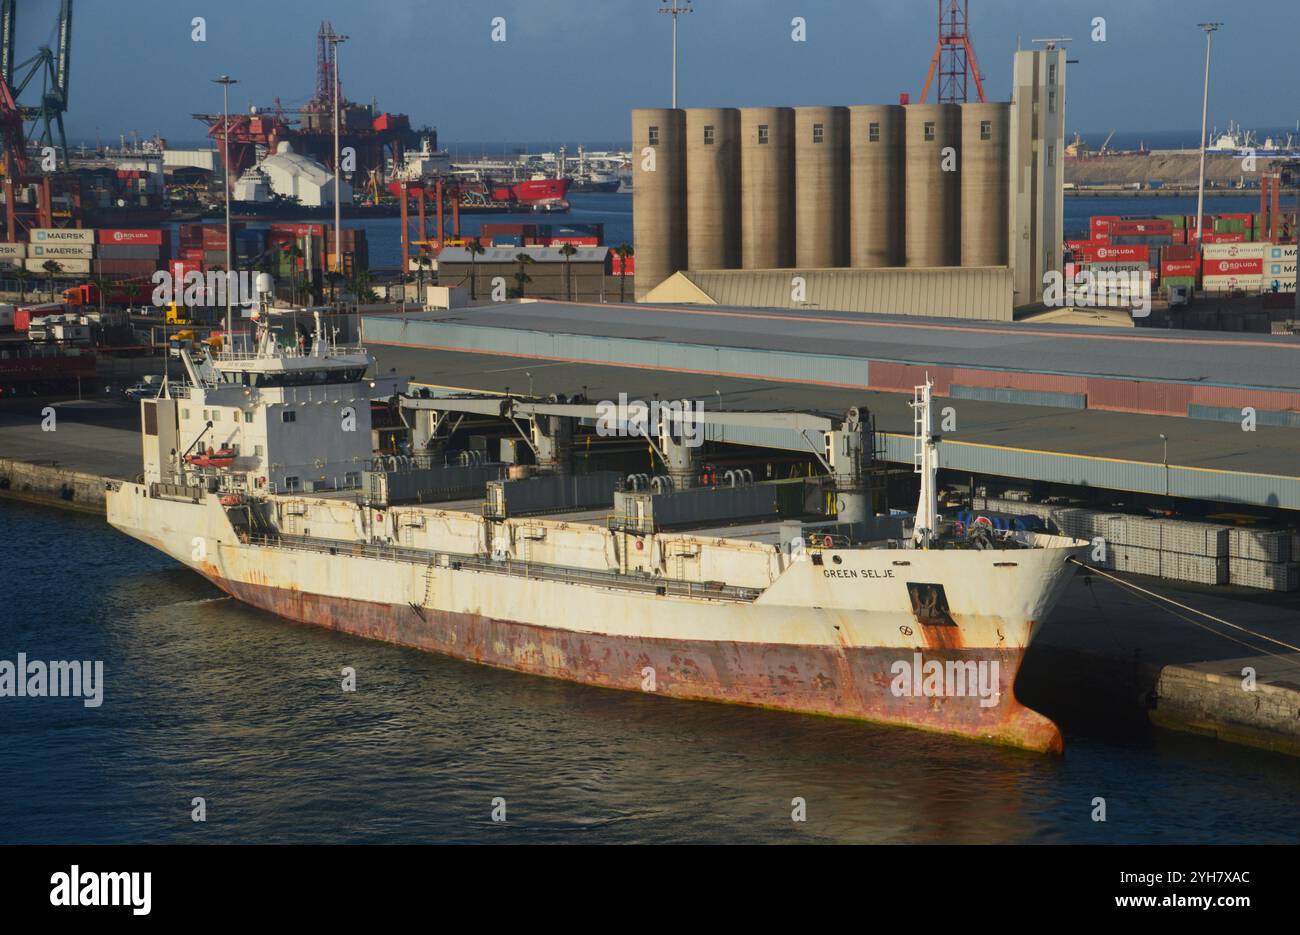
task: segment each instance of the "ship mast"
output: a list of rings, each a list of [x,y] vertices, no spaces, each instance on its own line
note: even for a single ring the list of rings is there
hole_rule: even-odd
[[[928,549],[934,540],[937,521],[937,462],[936,439],[933,433],[931,412],[933,383],[927,375],[925,385],[914,387],[914,398],[912,402],[914,421],[914,472],[920,475],[920,493],[916,512],[912,539],[914,547]]]

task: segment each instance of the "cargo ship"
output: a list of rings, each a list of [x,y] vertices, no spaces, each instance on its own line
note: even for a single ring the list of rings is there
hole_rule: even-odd
[[[365,375],[374,362],[364,347],[334,344],[317,315],[314,330],[276,327],[264,308],[248,341],[183,359],[187,379],[142,402],[143,473],[136,482],[109,482],[106,518],[119,530],[173,557],[240,601],[294,621],[525,673],[679,699],[724,702],[912,727],[1038,751],[1060,751],[1061,733],[1053,722],[1016,699],[1014,680],[1029,643],[1061,593],[1086,542],[1046,533],[996,530],[978,523],[959,529],[936,513],[937,439],[930,430],[930,384],[916,389],[917,462],[921,491],[916,513],[899,519],[898,535],[872,538],[871,493],[862,485],[866,412],[853,409],[824,438],[839,506],[834,522],[801,526],[770,515],[744,526],[717,521],[718,511],[747,488],[652,493],[618,477],[600,501],[580,499],[609,480],[599,473],[575,474],[549,400],[536,401],[531,447],[556,454],[535,476],[510,478],[475,457],[446,465],[374,452],[370,397],[380,395],[436,426],[447,400],[410,396]],[[460,405],[504,414],[517,397],[473,397]],[[653,520],[661,513],[689,521],[678,528]]]

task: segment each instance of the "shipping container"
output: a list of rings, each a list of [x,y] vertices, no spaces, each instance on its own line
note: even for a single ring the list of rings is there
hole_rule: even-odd
[[[270,229],[275,232],[287,233],[296,238],[303,238],[309,235],[316,239],[325,237],[326,226],[322,223],[273,223]]]
[[[28,258],[25,262],[26,268],[30,271],[44,275],[48,275],[43,263],[53,262],[58,264],[59,270],[54,276],[79,275],[85,275],[91,273],[91,260],[87,258],[60,258],[45,257],[41,258]]]
[[[160,247],[147,245],[127,245],[101,244],[97,249],[97,258],[104,260],[158,260],[160,256]]]
[[[44,229],[37,228],[30,231],[29,240],[30,244],[84,244],[93,245],[95,238],[95,233],[94,229],[74,228],[66,228]]]
[[[1138,220],[1126,219],[1124,220],[1114,220],[1109,223],[1108,233],[1112,240],[1117,236],[1162,234],[1167,236],[1173,231],[1173,225],[1168,221],[1157,219],[1144,219]]]
[[[138,245],[159,246],[163,245],[163,236],[164,232],[160,229],[100,229],[98,233],[98,243],[108,245]]]
[[[0,259],[26,259],[28,248],[28,244],[19,242],[13,243],[0,243]]]
[[[90,259],[94,254],[94,244],[70,243],[38,243],[31,244],[28,253],[29,258],[40,257],[50,259],[61,259],[65,258],[82,259]]]
[[[92,262],[93,271],[100,274],[133,277],[148,277],[159,268],[159,261],[155,260],[127,259],[100,259]]]

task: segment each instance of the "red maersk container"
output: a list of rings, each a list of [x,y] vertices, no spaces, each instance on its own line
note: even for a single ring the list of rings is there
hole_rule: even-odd
[[[129,245],[139,245],[143,246],[154,245],[161,246],[163,242],[163,231],[151,229],[99,229],[98,238],[100,244]]]

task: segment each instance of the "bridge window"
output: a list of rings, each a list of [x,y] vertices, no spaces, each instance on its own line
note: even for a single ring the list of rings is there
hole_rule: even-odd
[[[817,123],[812,126],[812,142],[815,144],[819,144],[823,142],[824,138],[824,124]]]
[[[868,142],[876,143],[880,141],[880,124],[877,122],[870,122],[868,128]]]
[[[657,146],[659,143],[659,127],[655,126],[650,126],[648,129],[648,142],[650,146]]]
[[[765,145],[769,143],[770,136],[769,125],[764,124],[758,126],[758,144]]]
[[[296,422],[296,412],[291,410],[286,410],[281,413],[282,421],[284,423],[291,423]]]

